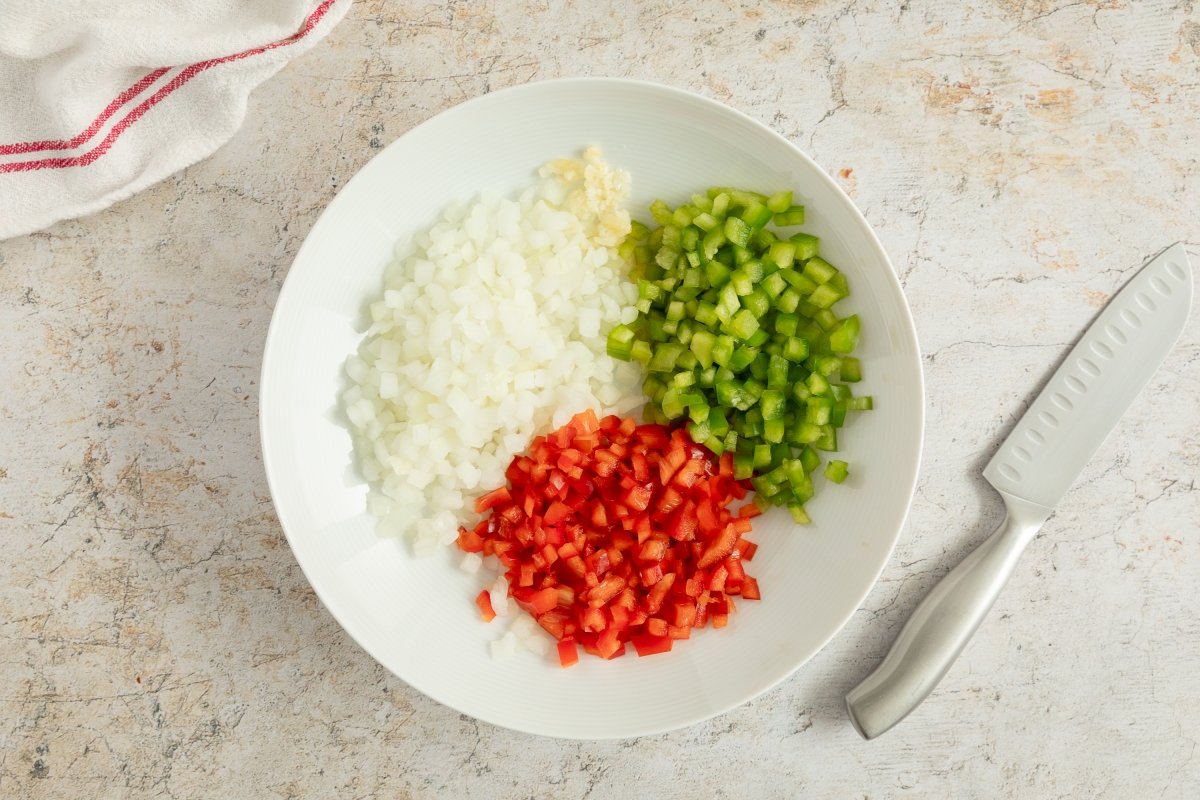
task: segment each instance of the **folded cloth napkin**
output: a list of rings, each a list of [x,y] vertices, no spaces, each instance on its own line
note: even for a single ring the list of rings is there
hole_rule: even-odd
[[[323,37],[347,11],[351,0],[0,0],[0,239],[38,230],[60,220],[94,213],[211,154],[234,134],[244,118],[249,92]]]

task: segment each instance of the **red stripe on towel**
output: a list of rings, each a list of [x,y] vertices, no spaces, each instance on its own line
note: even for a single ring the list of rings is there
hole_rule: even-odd
[[[243,59],[294,43],[307,36],[336,0],[323,0],[295,34],[278,41],[231,55],[195,63],[187,67],[151,96],[136,106],[114,126],[98,145],[85,153],[70,157],[52,157],[29,161],[0,164],[0,174],[15,172],[89,165],[107,152],[119,136],[147,112],[197,75],[215,66]],[[137,86],[148,79],[149,75],[138,82]],[[15,154],[29,150],[14,150]],[[131,87],[122,96],[130,92],[135,87]],[[154,76],[160,77],[164,69]],[[98,129],[102,122],[94,123]],[[7,147],[20,147],[24,145],[11,145]],[[7,154],[1,148],[0,154]]]
[[[70,140],[52,140],[6,144],[0,144],[0,155],[14,155],[38,151],[72,149],[80,146],[93,137],[104,124],[120,109],[160,77],[169,71],[169,68],[161,68],[148,73],[115,98],[87,128]]]

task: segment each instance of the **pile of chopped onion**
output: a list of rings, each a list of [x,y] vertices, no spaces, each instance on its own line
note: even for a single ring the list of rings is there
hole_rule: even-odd
[[[369,504],[383,534],[410,534],[416,554],[426,556],[455,541],[458,524],[470,520],[470,502],[476,494],[504,482],[504,469],[535,435],[561,425],[586,407],[602,414],[623,414],[642,402],[638,366],[613,361],[606,353],[606,334],[613,326],[636,319],[637,288],[625,278],[627,266],[615,248],[630,231],[630,217],[624,208],[629,176],[602,163],[594,147],[581,160],[555,160],[542,167],[540,180],[513,200],[485,193],[471,205],[450,207],[431,229],[397,245],[395,260],[385,270],[383,298],[370,305],[371,325],[357,354],[348,359],[345,369],[353,384],[344,394],[344,410],[352,426],[361,469],[372,488]]]

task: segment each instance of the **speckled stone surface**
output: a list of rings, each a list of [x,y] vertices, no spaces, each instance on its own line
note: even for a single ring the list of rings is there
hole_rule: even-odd
[[[840,698],[875,665],[919,598],[999,521],[1000,503],[978,475],[992,448],[1084,325],[1148,254],[1181,239],[1200,264],[1200,9],[1195,2],[1004,0],[957,2],[432,3],[360,1],[327,40],[254,93],[245,128],[210,159],[103,213],[0,245],[0,796],[7,798],[278,797],[1033,797],[1194,798],[1200,793],[1200,491],[1200,310],[1164,365],[1033,544],[993,613],[939,690],[902,727],[868,744],[849,727]],[[273,513],[257,452],[256,377],[272,305],[294,253],[325,203],[378,148],[439,111],[484,92],[540,78],[595,74],[654,79],[727,101],[787,135],[841,182],[878,232],[904,282],[925,353],[928,417],[924,469],[902,542],[864,606],[828,647],[781,687],[730,714],[661,737],[605,743],[563,742],[515,734],[468,719],[421,696],[374,664],[320,607],[292,557]]]

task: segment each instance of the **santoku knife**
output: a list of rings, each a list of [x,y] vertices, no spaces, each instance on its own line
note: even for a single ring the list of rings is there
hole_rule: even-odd
[[[1192,275],[1185,250],[1178,242],[1164,250],[1134,275],[1092,323],[989,462],[982,474],[1004,499],[1007,515],[996,531],[932,589],[907,622],[879,667],[846,696],[847,707],[854,726],[867,740],[884,733],[919,705],[941,680],[987,614],[1024,549],[1175,343],[1188,319],[1192,293]]]

